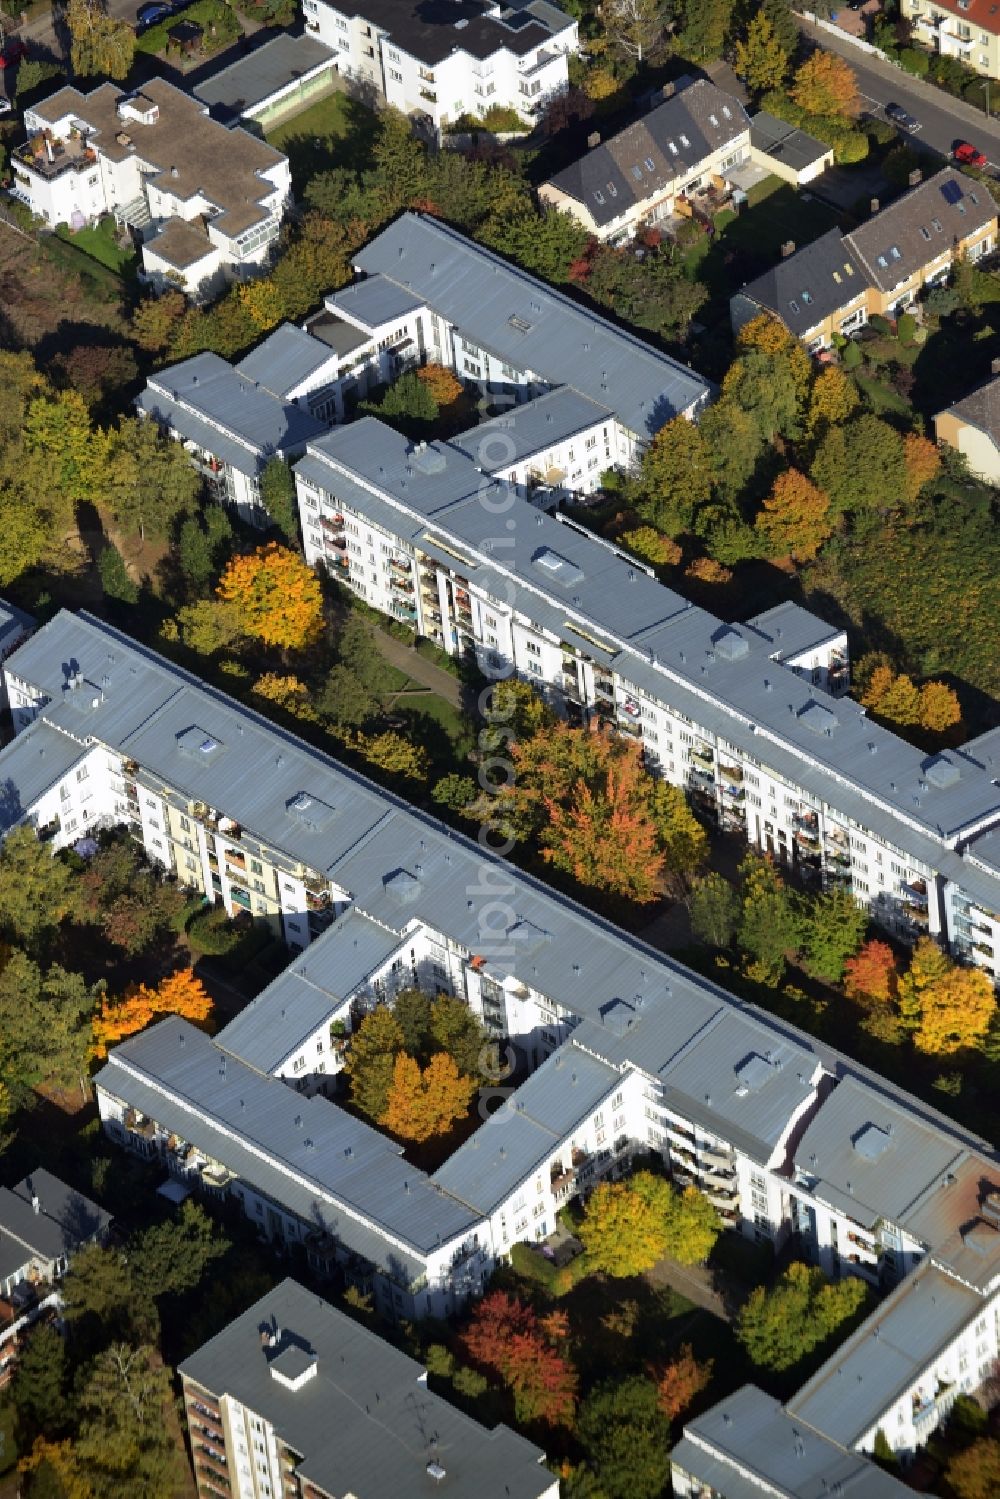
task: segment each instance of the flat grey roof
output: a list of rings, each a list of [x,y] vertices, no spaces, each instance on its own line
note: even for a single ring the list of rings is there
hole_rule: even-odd
[[[337,53],[310,35],[293,36],[282,32],[248,55],[219,70],[196,85],[192,91],[196,98],[209,105],[215,117],[226,123],[267,104],[272,95],[292,84],[310,78],[327,66],[332,68]]]
[[[288,399],[292,391],[331,359],[331,348],[322,341],[292,324],[283,323],[235,366],[236,372],[281,400]]]
[[[241,472],[255,475],[271,455],[301,451],[311,439],[327,430],[325,425],[298,406],[283,402],[239,372],[213,352],[205,352],[152,375],[136,403],[139,409],[232,465]]]
[[[726,1499],[760,1499],[763,1486],[782,1499],[816,1499],[836,1493],[847,1499],[902,1499],[913,1491],[858,1452],[849,1451],[795,1417],[756,1387],[748,1384],[684,1427],[684,1437],[671,1452],[671,1462]]]
[[[543,1464],[543,1452],[502,1424],[489,1430],[428,1390],[423,1369],[412,1359],[292,1280],[284,1280],[180,1365],[179,1373],[215,1396],[227,1394],[270,1422],[283,1443],[303,1456],[296,1473],[331,1494],[351,1494],[357,1499],[404,1499],[441,1492],[459,1499],[539,1499],[557,1486],[556,1478]],[[316,1374],[292,1391],[271,1374],[271,1364],[295,1349],[302,1369],[315,1361]],[[276,1348],[264,1347],[262,1334],[279,1334]],[[439,1463],[445,1475],[437,1480],[427,1470],[431,1462]]]
[[[271,1072],[300,1047],[312,1033],[344,1007],[346,999],[401,946],[405,939],[351,907],[331,928],[322,942],[314,941],[285,968],[282,973],[216,1036],[219,1044],[262,1071]]]
[[[521,518],[498,543],[496,517],[488,481],[467,453],[448,443],[430,443],[423,457],[398,432],[373,418],[363,418],[312,443],[296,470],[389,530],[414,537],[413,520],[425,516],[430,524],[419,534],[421,547],[436,536],[459,546],[471,564],[464,569],[469,579],[560,636],[567,624],[603,638],[614,651],[614,667],[627,682],[689,718],[922,861],[939,861],[948,839],[1000,815],[1000,790],[978,762],[957,749],[932,757],[871,721],[853,698],[832,698],[774,660],[778,627],[796,644],[816,630],[828,637],[839,632],[818,624],[807,612],[781,606],[781,624],[760,615],[748,626],[729,626],[657,581],[613,547],[572,526],[522,504],[511,512]],[[931,772],[942,759],[958,773],[945,785]],[[564,575],[539,563],[548,551],[565,561]],[[735,640],[743,654],[726,656],[726,642]],[[509,413],[516,432],[518,407]]]
[[[452,445],[467,455],[480,467],[490,473],[544,452],[546,448],[569,439],[599,423],[612,421],[613,411],[568,387],[559,387],[513,408],[500,416],[489,419],[450,440]],[[584,454],[580,450],[577,461],[582,464]]]
[[[528,1178],[621,1083],[620,1071],[575,1046],[571,1039],[554,1053],[449,1158],[431,1179],[440,1187],[485,1217],[494,1212],[520,1183]]]
[[[381,274],[413,293],[464,332],[517,369],[530,369],[549,384],[569,386],[614,410],[624,427],[645,440],[676,414],[690,411],[709,394],[707,381],[652,347],[434,219],[407,211],[358,253],[357,266],[367,274]]]
[[[32,615],[5,600],[0,599],[0,657],[5,656],[15,641],[35,628],[36,621]]]
[[[816,1181],[812,1194],[870,1228],[879,1217],[906,1228],[909,1211],[924,1201],[928,1189],[939,1183],[963,1156],[958,1144],[924,1122],[913,1110],[902,1107],[897,1101],[850,1077],[839,1083],[805,1131],[794,1153],[795,1168]],[[924,1225],[930,1242],[940,1241],[940,1227],[936,1236]]]
[[[424,300],[390,278],[380,275],[371,275],[329,295],[324,301],[328,310],[342,313],[356,320],[372,332],[390,322],[406,316],[424,306]]]
[[[788,1403],[788,1413],[848,1448],[860,1440],[970,1321],[981,1315],[987,1304],[983,1297],[925,1259],[912,1272]]]
[[[114,1049],[94,1083],[195,1145],[306,1222],[321,1227],[376,1265],[414,1278],[425,1270],[423,1259],[440,1245],[473,1231],[476,1215],[433,1185],[426,1175],[405,1162],[399,1148],[386,1136],[322,1096],[303,1097],[281,1080],[266,1076],[189,1024],[174,1017],[159,1023]]]
[[[766,610],[747,620],[748,627],[756,631],[771,644],[773,658],[783,662],[826,644],[845,633],[842,628],[825,621],[800,605],[790,601],[785,601]]]
[[[831,152],[831,147],[785,121],[764,111],[759,111],[750,121],[751,132],[750,137],[752,147],[799,171],[809,167]]]
[[[38,720],[27,727],[0,752],[0,834],[4,834],[23,820],[27,810],[47,791],[59,783],[88,752],[86,747],[54,729],[44,721]]]

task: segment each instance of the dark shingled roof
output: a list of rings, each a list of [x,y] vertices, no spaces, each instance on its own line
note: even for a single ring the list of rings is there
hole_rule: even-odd
[[[948,166],[907,193],[844,238],[866,268],[875,286],[888,293],[921,268],[997,217],[997,206],[987,188]]]
[[[777,314],[793,334],[800,336],[855,299],[871,282],[861,263],[839,230],[832,229],[818,239],[778,263],[743,289],[743,295],[761,307]]]
[[[355,13],[387,34],[400,49],[426,65],[433,66],[445,60],[452,52],[460,50],[480,59],[489,58],[504,48],[521,57],[550,40],[550,30],[523,12],[515,12],[507,22],[490,16],[485,0],[418,0],[410,5],[400,4],[400,0],[361,0]],[[566,16],[566,27],[573,22]]]
[[[1000,445],[1000,376],[977,388],[948,408],[948,413],[977,428],[990,437],[996,445]]]
[[[741,137],[750,127],[749,117],[739,101],[704,79],[694,83],[581,158],[551,179],[551,185],[583,204],[598,225],[607,224],[636,205],[665,193],[672,182],[686,180],[697,165],[723,146]]]

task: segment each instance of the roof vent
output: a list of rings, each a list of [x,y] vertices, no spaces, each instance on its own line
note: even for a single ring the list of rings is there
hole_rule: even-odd
[[[723,659],[733,661],[740,659],[748,655],[749,651],[749,642],[739,631],[730,626],[725,626],[712,636],[712,644],[717,655]]]
[[[411,450],[411,458],[414,466],[424,475],[434,475],[442,473],[446,467],[446,457],[438,448],[429,446],[424,443]]]
[[[176,735],[177,747],[182,754],[201,762],[214,761],[224,747],[220,741],[197,726],[192,726]]]
[[[890,1145],[890,1132],[877,1126],[873,1123],[869,1122],[852,1138],[853,1149],[868,1162],[873,1163],[881,1157]]]
[[[311,1379],[316,1376],[318,1365],[317,1355],[311,1349],[296,1342],[290,1342],[269,1359],[269,1370],[271,1375],[277,1382],[293,1392],[297,1392]]]
[[[440,1483],[446,1477],[446,1469],[439,1463],[435,1459],[427,1463],[426,1471],[429,1477],[436,1483]]]
[[[958,765],[944,754],[939,754],[922,763],[922,767],[927,781],[939,789],[946,789],[955,785],[960,779],[960,770]]]
[[[814,699],[810,700],[796,715],[800,723],[818,735],[831,735],[838,724],[837,716],[833,711]]]
[[[532,566],[550,580],[569,585],[581,582],[584,577],[583,570],[548,546],[543,546],[534,553],[531,560]]]
[[[420,879],[415,875],[403,868],[398,868],[385,877],[383,884],[385,890],[397,903],[403,905],[412,903],[418,896],[422,887]]]
[[[286,803],[286,810],[289,816],[310,832],[319,832],[328,824],[335,812],[331,805],[305,791],[300,791]]]

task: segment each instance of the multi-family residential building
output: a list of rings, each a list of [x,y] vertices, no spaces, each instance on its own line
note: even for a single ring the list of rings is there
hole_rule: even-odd
[[[745,1004],[323,756],[104,625],[63,612],[30,639],[6,665],[19,735],[0,755],[3,828],[29,819],[59,847],[103,825],[123,825],[182,882],[274,926],[299,953],[288,969],[216,1038],[170,1018],[114,1049],[94,1083],[105,1131],[185,1188],[237,1203],[264,1238],[304,1253],[314,1274],[346,1277],[392,1318],[447,1314],[475,1293],[516,1242],[550,1236],[560,1207],[603,1177],[622,1174],[636,1152],[659,1151],[678,1184],[696,1183],[729,1227],[778,1248],[793,1236],[797,1251],[834,1274],[859,1274],[880,1290],[907,1286],[924,1265],[991,1298],[1000,1168],[984,1142],[844,1056]],[[533,1074],[517,1088],[485,1052],[486,1119],[432,1176],[411,1167],[390,1140],[339,1107],[334,1097],[346,1036],[368,1008],[412,984],[462,997],[498,1042],[513,1042]],[[983,1314],[966,1298],[978,1363],[969,1360],[967,1321],[955,1315],[932,1355],[911,1361],[903,1384],[877,1383],[856,1432],[845,1438],[810,1418],[834,1443],[868,1450],[880,1426],[902,1452],[934,1425],[899,1422],[899,1408],[954,1365],[968,1389],[977,1387],[989,1349],[977,1330]],[[781,610],[767,621],[780,655],[800,660],[809,635]],[[818,690],[768,655],[785,700],[792,686]]]
[[[754,1499],[762,1493],[776,1499],[816,1499],[820,1495],[840,1495],[860,1499],[904,1499],[913,1492],[905,1483],[859,1454],[795,1418],[774,1399],[748,1384],[695,1420],[686,1422],[682,1439],[671,1451],[672,1490],[677,1499]]]
[[[934,417],[936,441],[948,445],[965,456],[971,472],[993,484],[1000,484],[1000,377],[995,376]]]
[[[578,23],[549,0],[516,0],[502,5],[495,0],[408,0],[357,0],[335,6],[327,0],[302,0],[306,29],[337,52],[339,72],[403,112],[424,119],[438,132],[464,115],[481,116],[494,106],[512,109],[529,121],[551,97],[568,86],[568,56],[579,49]]]
[[[14,193],[51,226],[64,223],[74,230],[110,214],[142,244],[142,275],[156,290],[178,287],[196,298],[215,294],[226,282],[251,277],[267,265],[292,193],[288,158],[241,128],[230,130],[210,117],[207,106],[163,80],[148,79],[141,93],[127,94],[107,81],[86,94],[67,86],[24,111],[28,142],[13,155]]]
[[[632,237],[640,227],[654,226],[676,216],[678,201],[688,213],[727,180],[727,174],[750,160],[750,120],[741,102],[705,79],[690,83],[652,111],[603,143],[597,134],[589,151],[539,187],[540,200],[570,214],[600,241],[620,242]]]
[[[34,1301],[39,1293],[48,1293],[65,1272],[72,1254],[85,1245],[103,1240],[112,1221],[110,1214],[43,1168],[37,1168],[12,1188],[0,1188],[0,1295],[17,1310]]]
[[[912,23],[913,39],[939,55],[955,58],[975,71],[992,78],[1000,77],[1000,12],[993,11],[993,0],[901,0],[901,16]]]
[[[370,417],[313,442],[295,468],[305,555],[382,611],[455,654],[472,653],[485,673],[517,672],[573,718],[610,725],[641,740],[648,767],[686,790],[703,813],[813,881],[848,887],[878,921],[906,940],[929,930],[996,976],[1000,971],[1000,836],[989,831],[1000,819],[992,736],[939,755],[927,755],[870,721],[862,707],[842,694],[849,681],[846,634],[793,605],[780,606],[739,626],[726,624],[658,583],[636,559],[565,520],[525,506],[516,485],[498,480],[460,443],[413,444]],[[539,400],[474,433],[484,452],[492,438],[514,445],[520,415],[543,404]]]
[[[984,187],[949,166],[913,188],[847,235],[833,229],[805,248],[789,254],[731,298],[731,319],[735,330],[762,312],[775,315],[813,351],[829,347],[835,334],[847,336],[857,332],[875,314],[894,317],[911,305],[925,288],[945,282],[958,254],[974,261],[993,251],[997,241],[997,205]]]
[[[0,664],[25,640],[35,627],[35,620],[31,615],[0,598]],[[0,713],[9,707],[5,684],[0,680]]]
[[[281,32],[247,55],[219,69],[192,88],[193,95],[209,108],[214,118],[227,125],[243,125],[258,135],[331,90],[335,82],[337,53],[314,37],[307,35],[296,36]]]
[[[303,453],[308,441],[327,430],[327,425],[289,397],[263,386],[244,365],[234,368],[215,353],[204,352],[152,375],[135,403],[138,413],[155,421],[171,436],[181,443],[204,478],[211,498],[236,510],[241,520],[254,525],[267,524],[267,513],[260,499],[260,477],[269,460],[276,457],[289,460]]]
[[[562,494],[587,494],[598,488],[605,470],[630,467],[657,429],[676,414],[694,417],[709,397],[709,384],[689,369],[430,218],[407,212],[359,253],[357,267],[364,278],[327,298],[325,309],[300,329],[284,323],[232,369],[215,356],[200,355],[151,378],[139,408],[163,412],[164,423],[208,460],[208,475],[223,474],[216,495],[229,503],[256,504],[255,479],[259,431],[271,449],[287,454],[326,424],[352,416],[360,400],[407,369],[431,360],[453,370],[469,387],[479,387],[492,405],[511,412],[454,439],[471,465],[553,505]],[[208,428],[235,440],[240,453],[214,451]]]
[[[399,1499],[440,1490],[456,1499],[558,1499],[559,1479],[544,1466],[545,1453],[503,1425],[489,1430],[428,1390],[425,1368],[291,1279],[287,1278],[183,1362],[179,1369],[196,1481],[203,1499],[258,1499],[270,1495],[293,1499]]]

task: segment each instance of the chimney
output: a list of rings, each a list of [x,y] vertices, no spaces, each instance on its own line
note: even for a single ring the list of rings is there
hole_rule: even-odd
[[[911,188],[919,185],[922,180],[922,173],[921,169],[917,168],[910,172],[908,179],[908,184]]]
[[[872,197],[870,201],[870,211],[872,215],[878,214],[880,207],[879,198]]]
[[[46,135],[45,140],[46,150],[49,163],[54,163],[54,153],[51,139]]]
[[[587,145],[588,149],[593,149],[597,147],[601,144],[601,137],[600,132],[593,132],[587,136]]]
[[[33,1194],[31,1200],[32,1209],[34,1214],[38,1215],[40,1211],[40,1200],[37,1194]]]
[[[782,258],[787,258],[795,253],[796,246],[794,240],[787,240],[781,244],[781,254]]]
[[[994,358],[991,363],[991,375],[995,377],[1000,375],[1000,358]]]

